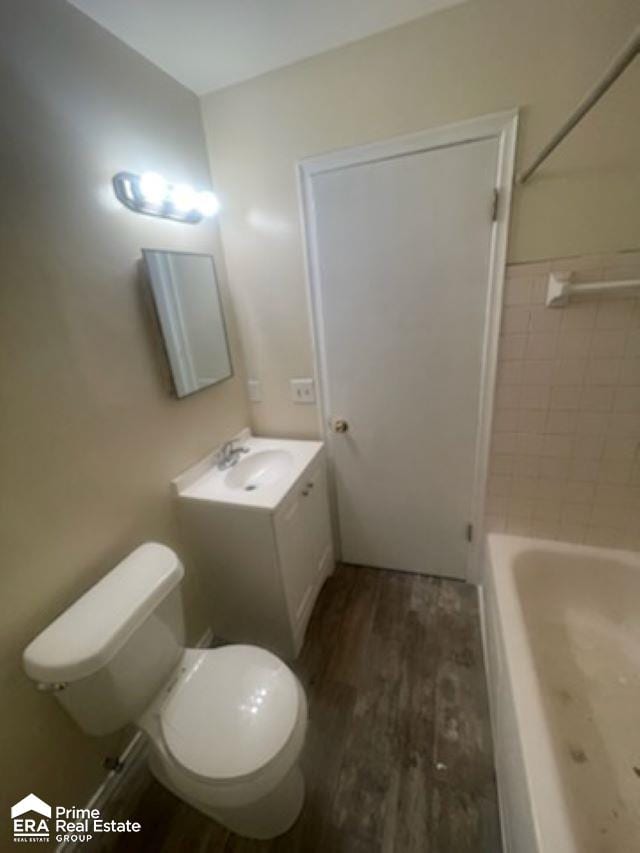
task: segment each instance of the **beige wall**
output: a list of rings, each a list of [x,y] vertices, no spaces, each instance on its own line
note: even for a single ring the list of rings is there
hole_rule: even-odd
[[[21,652],[26,643],[61,610],[142,540],[155,539],[182,549],[169,492],[169,479],[247,423],[247,413],[242,376],[179,402],[170,395],[162,356],[138,267],[141,246],[215,253],[222,283],[227,282],[215,225],[183,225],[133,214],[115,201],[109,182],[116,171],[156,168],[172,178],[207,187],[209,175],[197,98],[61,0],[4,0],[0,13],[1,110],[0,159],[2,172],[0,317],[1,425],[0,435],[2,579],[0,598],[2,807],[4,835],[9,806],[31,790],[50,803],[83,804],[103,775],[101,762],[123,739],[92,740],[81,734],[52,698],[39,694],[20,671]],[[185,585],[191,637],[200,635],[206,624],[195,578],[188,572]],[[234,340],[234,363],[239,368],[238,348]]]
[[[488,527],[493,530],[596,545],[640,549],[640,305],[640,298],[632,290],[575,298],[566,307],[547,309],[544,304],[549,271],[574,270],[577,281],[640,278],[640,252],[553,260],[549,262],[512,265],[508,268],[500,343],[487,505]]]
[[[470,2],[205,97],[203,107],[213,175],[224,197],[223,238],[250,374],[262,378],[264,402],[252,407],[255,426],[262,432],[313,435],[318,419],[313,407],[294,406],[288,399],[288,377],[311,375],[312,364],[294,164],[299,158],[517,106],[522,108],[518,157],[519,166],[527,163],[608,64],[640,19],[637,0],[474,0]],[[640,62],[636,62],[530,184],[515,193],[509,259],[517,261],[632,248],[640,244],[640,192],[638,99]]]

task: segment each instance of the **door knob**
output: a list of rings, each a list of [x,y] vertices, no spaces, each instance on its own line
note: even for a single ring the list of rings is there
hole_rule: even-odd
[[[332,420],[331,425],[331,429],[336,433],[346,433],[349,428],[348,422],[343,419],[338,418]]]

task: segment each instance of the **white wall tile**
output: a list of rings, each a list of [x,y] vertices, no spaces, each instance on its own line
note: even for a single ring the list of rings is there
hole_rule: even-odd
[[[567,502],[562,506],[562,522],[569,524],[587,524],[591,521],[592,507],[590,502],[572,503]]]
[[[561,357],[554,362],[553,371],[553,385],[579,385],[583,382],[587,366],[587,362],[586,358],[578,359],[565,359]]]
[[[617,436],[607,435],[604,440],[603,458],[610,460],[622,460],[631,463],[636,459],[640,459],[640,441],[633,438],[626,438]]]
[[[582,483],[597,482],[599,471],[599,459],[590,459],[578,457],[574,457],[571,462],[569,475],[573,481]]]
[[[518,409],[499,409],[494,412],[493,425],[493,432],[516,432],[518,429],[518,421],[520,413]]]
[[[557,522],[561,520],[563,512],[563,504],[559,501],[545,501],[537,500],[534,504],[531,518]]]
[[[640,385],[640,358],[628,358],[622,361],[621,370],[619,379],[620,385]]]
[[[573,448],[573,455],[575,458],[590,459],[600,459],[603,457],[605,442],[605,437],[602,435],[597,436],[591,435],[576,435]]]
[[[490,474],[501,475],[513,475],[515,456],[509,454],[494,452],[491,457],[489,469]]]
[[[546,302],[548,283],[548,279],[545,275],[544,277],[538,277],[533,280],[531,284],[530,295],[530,302],[532,305],[543,304]]]
[[[594,334],[591,330],[575,329],[562,330],[557,346],[557,356],[561,359],[586,359],[589,354],[592,341]],[[604,332],[600,334],[611,334],[608,332]]]
[[[544,457],[540,459],[539,478],[546,480],[560,481],[564,482],[568,478],[571,461],[569,458],[564,459],[560,459],[548,457]]]
[[[625,330],[632,327],[634,320],[634,316],[635,300],[622,299],[619,301],[600,301],[598,304],[598,310],[596,320],[596,329],[613,330]]]
[[[586,386],[583,390],[580,402],[580,410],[586,412],[608,412],[612,410],[616,391],[615,387],[609,386],[594,385],[592,386]]]
[[[490,475],[488,479],[488,488],[487,492],[489,497],[495,497],[508,496],[511,485],[511,477],[507,476],[492,476]]]
[[[568,306],[561,311],[556,311],[557,316],[561,317],[561,326],[562,330],[575,329],[589,330],[595,327],[598,308],[598,303],[588,302],[570,302]]]
[[[531,332],[528,336],[524,357],[528,359],[553,359],[555,355],[556,345],[558,341],[558,337],[556,333],[540,332]]]
[[[640,329],[634,329],[628,334],[625,352],[625,356],[628,358],[635,359],[640,358]]]
[[[520,409],[543,409],[545,410],[549,408],[550,390],[550,386],[546,385],[523,385],[521,390],[520,405]]]
[[[606,484],[617,485],[630,483],[631,480],[632,468],[628,460],[602,459],[600,462],[598,474],[598,482]]]
[[[542,455],[557,458],[569,457],[571,455],[573,446],[573,436],[569,435],[553,435],[545,434],[543,438],[543,444]]]
[[[518,414],[517,429],[519,433],[542,435],[545,427],[547,412],[545,409],[540,410],[528,409],[521,409]]]
[[[637,438],[640,434],[640,414],[632,413],[623,413],[615,412],[609,416],[609,430],[611,435],[632,438]]]
[[[532,282],[528,278],[522,279],[517,278],[513,279],[507,278],[505,286],[504,306],[522,305],[526,305],[530,304]]]
[[[547,361],[522,361],[522,383],[526,385],[551,385],[553,373],[553,367],[554,363],[551,359]]]
[[[586,523],[581,524],[569,522],[562,522],[559,531],[559,539],[566,542],[580,544],[584,544],[588,528]]]
[[[500,341],[499,360],[523,359],[527,343],[527,334],[515,334],[513,335],[503,336]]]
[[[596,359],[588,361],[585,379],[586,384],[615,386],[620,380],[622,369],[624,363],[624,359]]]
[[[551,311],[544,305],[533,306],[529,309],[528,316],[530,329],[535,332],[554,332],[559,330],[561,324],[562,314],[558,311]]]
[[[498,385],[496,389],[495,398],[495,405],[496,409],[518,409],[521,395],[521,386],[513,385]]]
[[[506,531],[506,519],[504,516],[495,514],[488,514],[485,518],[485,527],[488,532],[496,532],[501,533]]]
[[[550,400],[550,410],[579,410],[583,391],[583,387],[579,385],[555,385],[551,387]]]
[[[514,454],[517,450],[518,433],[497,433],[493,435],[492,450],[493,455]]]
[[[505,385],[516,384],[521,385],[523,380],[523,362],[519,360],[501,361],[498,366],[497,381],[499,385]]]
[[[513,463],[511,472],[515,478],[534,478],[538,477],[540,468],[541,456],[533,455],[520,454],[512,457]]]
[[[552,435],[556,434],[575,435],[576,427],[577,412],[559,410],[561,411],[549,411],[547,416],[546,427],[546,433]]]
[[[525,455],[534,455],[539,456],[543,455],[543,449],[545,436],[543,434],[533,433],[521,433],[517,435],[517,453]]]
[[[620,531],[614,528],[603,527],[591,525],[587,529],[584,542],[586,544],[598,547],[620,547],[621,543]]]
[[[607,413],[595,412],[587,412],[583,410],[580,417],[577,422],[576,427],[576,433],[579,435],[603,435],[606,433],[608,424],[611,416]]]
[[[593,334],[593,339],[591,345],[591,354],[592,358],[614,358],[624,356],[627,335],[624,331],[612,330],[596,330]]]
[[[617,412],[631,413],[640,412],[640,386],[625,386],[616,388],[615,395],[615,401],[614,410]]]
[[[503,309],[502,318],[502,334],[505,335],[529,331],[530,311],[529,306],[514,305],[512,306],[507,306]]]
[[[640,276],[640,252],[566,259],[508,267],[505,289],[487,503],[487,529],[608,546],[640,548],[640,297],[627,291],[618,296],[593,294],[576,299],[563,308],[550,309],[545,306],[548,271],[575,270],[579,281]]]

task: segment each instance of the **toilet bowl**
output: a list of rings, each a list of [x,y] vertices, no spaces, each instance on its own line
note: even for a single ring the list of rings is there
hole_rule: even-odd
[[[304,742],[307,720],[306,696],[294,674],[273,654],[254,646],[232,645],[213,650],[186,649],[177,677],[168,690],[155,701],[138,722],[151,744],[150,767],[155,777],[180,797],[237,833],[251,838],[266,839],[284,833],[295,821],[303,804],[304,784],[297,763]]]
[[[139,547],[40,634],[26,649],[23,657],[26,673],[54,694],[85,732],[101,736],[133,722],[146,734],[150,748],[149,767],[158,781],[184,800],[239,835],[259,839],[273,838],[289,829],[299,815],[304,799],[304,784],[298,761],[304,742],[307,722],[307,704],[303,688],[291,670],[273,654],[256,646],[234,645],[205,650],[184,648],[184,629],[179,584],[185,571],[173,551],[154,542]]]

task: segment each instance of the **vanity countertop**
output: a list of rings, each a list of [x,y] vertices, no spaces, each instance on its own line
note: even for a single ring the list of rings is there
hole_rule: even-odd
[[[175,494],[182,499],[205,501],[254,509],[273,510],[279,505],[302,474],[322,451],[324,443],[317,441],[254,437],[246,429],[234,439],[234,446],[247,448],[248,452],[242,454],[235,465],[221,471],[217,465],[217,449],[173,480],[172,485]]]

